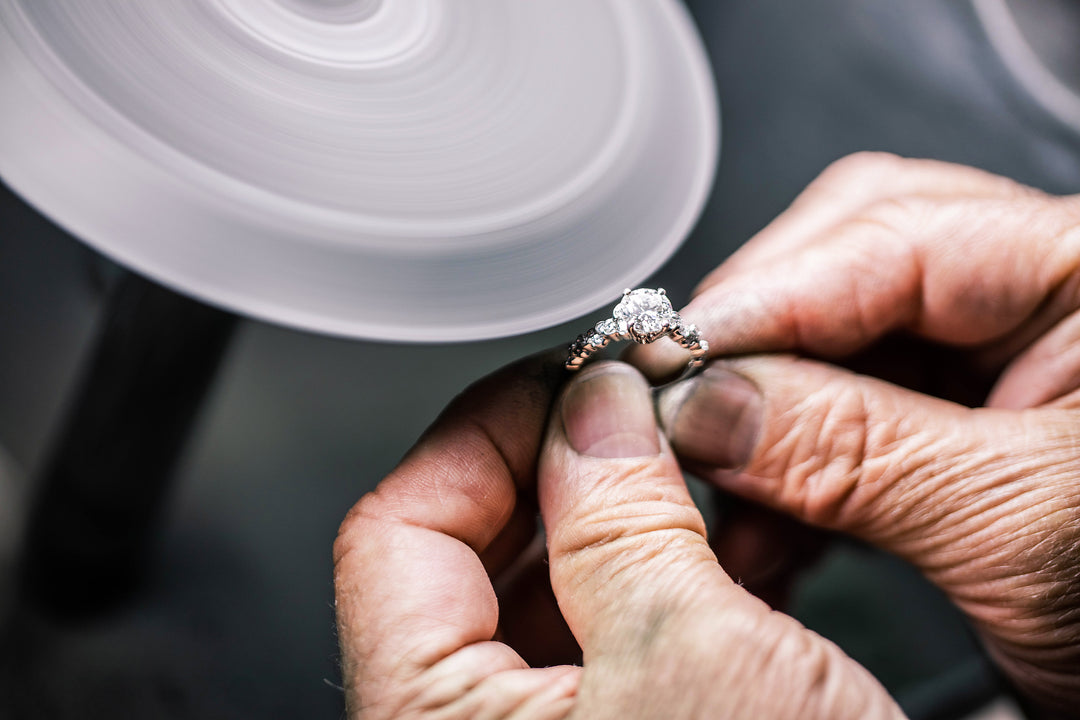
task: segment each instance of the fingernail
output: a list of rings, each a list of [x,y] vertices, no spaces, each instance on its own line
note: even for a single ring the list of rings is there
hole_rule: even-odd
[[[665,390],[658,400],[661,422],[675,450],[683,457],[725,469],[738,469],[749,462],[759,437],[763,418],[764,402],[759,390],[749,379],[715,364],[695,378]]]
[[[660,450],[657,426],[650,389],[644,378],[630,367],[620,363],[606,363],[586,369],[583,375],[572,381],[562,402],[561,411],[564,428],[570,445],[580,454],[600,458],[624,458],[656,455]]]

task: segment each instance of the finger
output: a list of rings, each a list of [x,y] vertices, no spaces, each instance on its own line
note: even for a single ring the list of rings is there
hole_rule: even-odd
[[[1029,335],[1033,329],[1040,331],[1032,343],[1012,341],[1011,345],[1024,348],[1003,370],[987,400],[987,406],[1011,409],[1021,409],[1049,405],[1062,408],[1080,408],[1080,393],[1076,392],[1080,385],[1080,313],[1076,310],[1080,305],[1080,276],[1073,276],[1054,297],[1045,309],[1039,313],[1041,322],[1032,323],[1024,334]]]
[[[563,668],[522,674],[527,664],[507,646],[491,641],[499,618],[495,595],[479,556],[512,515],[517,489],[531,483],[542,428],[554,389],[561,379],[561,357],[532,358],[483,380],[457,399],[378,489],[363,498],[345,519],[334,548],[338,622],[348,703],[352,713],[368,718],[401,717],[411,708],[454,706],[451,716],[474,717],[479,704],[496,708],[545,695],[555,708],[567,709],[572,701],[576,670]]]
[[[552,585],[565,619],[582,646],[585,667],[576,710],[583,717],[769,717],[840,718],[899,717],[899,711],[877,683],[835,646],[769,608],[731,581],[718,565],[704,537],[704,522],[692,501],[665,440],[659,436],[648,384],[642,376],[619,362],[589,367],[569,384],[551,419],[538,470],[538,488],[548,540]],[[768,691],[782,681],[783,694]]]
[[[977,489],[970,481],[961,488],[951,487],[957,475],[948,468],[963,463],[969,473],[972,458],[982,459],[999,448],[980,448],[1000,421],[996,417],[820,363],[784,356],[754,356],[711,364],[701,376],[662,393],[658,402],[664,426],[677,453],[711,480],[741,496],[777,508],[816,526],[852,533],[913,560],[925,561],[913,546],[927,528],[957,522],[957,512]]]
[[[1076,218],[1059,202],[1033,196],[1006,200],[941,201],[917,198],[879,204],[838,226],[827,240],[727,279],[696,297],[682,313],[699,325],[716,354],[798,349],[825,356],[840,356],[858,349],[894,330],[904,329],[936,341],[969,346],[995,339],[1012,331],[1041,305],[1049,293],[1074,272],[1077,264]]]
[[[664,392],[659,399],[661,417],[674,448],[695,472],[729,491],[786,512],[809,524],[849,533],[911,561],[953,598],[988,635],[992,646],[1017,670],[1013,675],[1028,690],[1057,700],[1080,701],[1080,689],[1072,679],[1080,665],[1080,623],[1061,619],[1072,614],[1075,567],[1063,561],[1080,543],[1075,495],[1075,417],[1056,409],[1016,413],[990,409],[969,409],[819,363],[787,357],[755,356],[713,364],[698,378]]]
[[[794,349],[825,357],[840,357],[864,347],[891,331],[905,330],[934,341],[969,347],[1003,338],[1021,327],[1076,270],[1080,253],[1077,200],[1031,195],[1008,198],[947,200],[909,197],[878,203],[837,225],[825,239],[725,278],[696,297],[680,313],[698,326],[710,344],[710,356]],[[634,361],[654,375],[664,375],[686,360],[671,343],[657,343],[635,353]]]
[[[972,167],[926,159],[910,159],[879,152],[859,152],[835,161],[801,192],[789,208],[750,240],[698,285],[694,295],[700,294],[729,276],[743,272],[752,266],[767,263],[823,239],[823,234],[846,218],[858,213],[874,203],[888,199],[915,196],[946,198],[977,197],[1011,197],[1035,193],[1032,189],[1008,179]]]
[[[605,632],[617,632],[635,594],[642,594],[640,605],[652,605],[658,587],[676,603],[689,588],[705,584],[711,592],[730,591],[735,587],[719,567],[706,541],[704,520],[694,504],[673,456],[662,449],[648,386],[639,375],[620,363],[601,363],[588,368],[569,385],[556,418],[554,414],[538,470],[541,510],[547,532],[552,581],[566,620],[585,651],[585,658],[611,639],[596,636]],[[640,586],[632,580],[658,571],[664,577]],[[666,548],[661,557],[647,557],[653,542]],[[647,618],[630,619],[645,628]]]

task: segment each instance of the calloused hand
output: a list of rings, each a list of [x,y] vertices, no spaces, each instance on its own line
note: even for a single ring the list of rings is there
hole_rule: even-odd
[[[335,545],[337,611],[349,716],[362,719],[453,718],[581,719],[798,718],[825,720],[899,718],[901,713],[882,687],[864,670],[832,644],[767,606],[728,578],[706,541],[703,520],[690,498],[672,451],[656,424],[652,395],[644,378],[627,364],[608,362],[584,369],[552,400],[563,377],[561,353],[552,358],[526,360],[476,384],[453,403],[394,472],[350,511]],[[533,543],[536,500],[547,532],[547,556]]]
[[[703,281],[682,314],[701,328],[716,359],[700,376],[665,392],[658,403],[665,430],[682,463],[720,487],[816,526],[854,535],[911,561],[966,611],[1004,672],[1038,703],[1073,717],[1080,709],[1080,197],[1054,197],[976,169],[865,153],[839,161],[810,186],[791,208]],[[664,375],[685,359],[660,343],[633,351],[630,360],[651,375]],[[886,339],[888,352],[874,355],[875,378],[806,357],[852,364]]]

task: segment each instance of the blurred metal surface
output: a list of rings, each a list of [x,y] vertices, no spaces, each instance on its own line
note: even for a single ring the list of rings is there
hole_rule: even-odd
[[[687,236],[713,179],[718,144],[718,108],[706,60],[692,22],[676,0],[503,2],[496,0],[200,0],[171,2],[1,0],[0,10],[0,176],[24,198],[76,236],[119,262],[180,291],[243,314],[308,330],[404,342],[458,341],[518,334],[564,321],[603,304],[659,267]]]

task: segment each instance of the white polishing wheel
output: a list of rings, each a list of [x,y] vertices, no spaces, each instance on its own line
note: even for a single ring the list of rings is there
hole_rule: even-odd
[[[682,242],[700,211],[713,177],[718,149],[718,109],[706,56],[685,7],[671,0],[0,0],[0,178],[35,207],[100,252],[177,290],[243,314],[296,327],[347,336],[414,342],[478,339],[516,334],[564,321],[608,303],[659,267]]]

